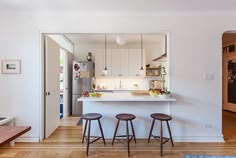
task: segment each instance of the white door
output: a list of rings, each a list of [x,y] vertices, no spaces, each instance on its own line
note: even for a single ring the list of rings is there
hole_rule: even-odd
[[[72,108],[71,110],[72,104],[72,72],[73,58],[73,54],[69,52],[65,51],[64,64],[64,90],[63,97],[64,95],[64,100],[63,105],[64,103],[63,110],[63,116],[69,116],[70,113],[72,113]]]
[[[45,131],[44,135],[47,139],[54,131],[59,125],[60,119],[60,102],[59,98],[60,92],[60,84],[59,80],[60,76],[60,46],[54,41],[49,37],[45,37],[45,115],[44,113],[45,119]]]

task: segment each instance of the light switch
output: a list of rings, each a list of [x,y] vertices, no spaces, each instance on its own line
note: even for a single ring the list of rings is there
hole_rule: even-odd
[[[214,80],[214,73],[206,73],[205,71],[204,76],[204,80]]]

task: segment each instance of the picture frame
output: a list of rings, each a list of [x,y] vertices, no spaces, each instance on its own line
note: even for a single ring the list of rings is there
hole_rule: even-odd
[[[21,60],[2,60],[2,74],[21,74]]]

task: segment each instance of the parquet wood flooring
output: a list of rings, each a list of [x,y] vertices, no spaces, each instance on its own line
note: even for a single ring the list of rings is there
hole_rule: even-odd
[[[16,143],[16,147],[10,147],[8,144],[0,148],[0,158],[86,158],[86,144],[81,144],[82,132],[82,128],[79,126],[60,126],[49,138],[39,143]],[[175,147],[172,148],[170,142],[164,144],[164,158],[183,158],[183,154],[190,154],[221,155],[236,155],[236,141],[228,141],[224,143],[179,143],[175,142]],[[126,147],[122,143],[116,142],[113,147],[111,144],[111,140],[106,140],[108,144],[104,145],[101,140],[90,145],[90,150],[88,158],[128,158]],[[159,142],[153,140],[149,143],[147,143],[147,140],[142,140],[138,139],[136,145],[132,140],[130,144],[131,150],[131,158],[160,158],[159,146]],[[226,128],[228,127],[232,127],[232,120],[231,123],[223,122]]]

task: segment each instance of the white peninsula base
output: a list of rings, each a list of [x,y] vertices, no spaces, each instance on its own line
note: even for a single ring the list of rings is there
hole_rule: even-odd
[[[152,121],[150,114],[155,113],[159,113],[170,114],[170,108],[171,102],[176,100],[174,98],[162,99],[157,98],[159,97],[141,96],[133,96],[130,94],[125,95],[118,94],[111,96],[104,96],[97,98],[92,98],[90,97],[86,98],[82,97],[77,100],[79,101],[83,101],[83,113],[98,113],[102,115],[101,122],[105,138],[112,139],[113,137],[117,121],[115,116],[120,113],[130,113],[135,115],[137,117],[133,121],[134,128],[136,136],[136,138],[142,138],[147,139],[148,137]],[[97,121],[92,121],[91,131],[91,135],[100,135],[100,133]],[[124,135],[126,131],[125,121],[121,121],[118,130],[117,135]],[[159,134],[159,123],[157,120],[153,130],[155,134]],[[168,136],[167,132],[167,128],[164,127],[164,136]]]

